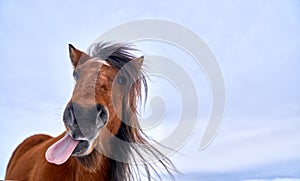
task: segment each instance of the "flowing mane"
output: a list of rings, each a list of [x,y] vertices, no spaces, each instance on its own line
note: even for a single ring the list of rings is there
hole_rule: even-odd
[[[149,138],[140,127],[137,118],[137,101],[142,101],[142,91],[144,91],[145,99],[146,102],[148,89],[146,78],[143,72],[143,69],[138,70],[130,64],[128,64],[131,60],[137,58],[130,52],[138,51],[129,44],[119,44],[100,43],[92,45],[89,49],[90,56],[100,58],[109,62],[113,66],[119,70],[124,71],[132,85],[127,101],[131,103],[130,107],[122,109],[123,114],[127,114],[123,118],[120,129],[116,135],[116,137],[126,142],[137,144],[126,144],[128,147],[120,149],[117,145],[112,143],[112,147],[114,148],[114,152],[118,154],[122,157],[130,159],[134,162],[139,159],[144,161],[143,167],[147,175],[148,180],[151,180],[151,170],[160,178],[156,163],[147,163],[147,160],[143,156],[145,151],[157,158],[158,161],[173,180],[174,178],[170,170],[176,171],[176,169],[170,160],[148,142]],[[120,180],[127,178],[129,178],[124,180],[140,180],[138,163],[131,164],[120,162],[110,159],[110,163],[112,165],[112,180]],[[145,150],[140,150],[140,148],[135,146],[138,144],[142,144]],[[126,65],[130,65],[123,69],[122,68]],[[127,105],[124,100],[123,105]],[[133,158],[137,156],[140,158]],[[144,90],[141,90],[143,86]]]

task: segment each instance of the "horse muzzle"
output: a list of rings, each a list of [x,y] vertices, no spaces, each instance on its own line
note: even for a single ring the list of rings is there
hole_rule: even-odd
[[[108,120],[109,115],[106,107],[100,104],[97,104],[92,106],[84,107],[74,102],[70,102],[65,109],[63,116],[63,120],[66,127],[70,136],[75,140],[80,141],[74,151],[73,155],[78,156],[85,155],[87,151],[91,153],[91,147],[93,143],[98,136],[100,129],[104,127]]]

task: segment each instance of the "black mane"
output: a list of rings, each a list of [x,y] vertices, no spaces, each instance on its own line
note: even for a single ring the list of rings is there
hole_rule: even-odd
[[[93,44],[89,49],[89,52],[90,56],[100,58],[109,62],[115,67],[119,69],[120,69],[126,64],[130,61],[136,57],[129,51],[137,51],[129,44],[123,44],[119,43],[115,44],[105,43],[95,43],[97,44]]]
[[[149,181],[154,178],[151,172],[153,173],[161,180],[160,173],[162,172],[159,166],[163,167],[171,179],[175,180],[170,170],[177,172],[175,167],[170,160],[148,142],[149,138],[145,135],[138,124],[136,106],[138,100],[141,100],[141,84],[143,84],[145,95],[145,101],[147,96],[147,82],[143,70],[138,70],[133,66],[130,65],[124,69],[122,68],[137,57],[130,52],[134,51],[138,51],[129,44],[95,43],[89,49],[90,56],[100,58],[110,63],[114,67],[126,74],[129,81],[133,81],[128,94],[122,101],[123,106],[122,113],[122,122],[116,137],[124,142],[133,143],[137,143],[135,144],[124,144],[121,149],[119,144],[115,142],[111,143],[112,152],[119,155],[128,160],[131,160],[134,164],[116,161],[116,160],[109,158],[112,169],[111,172],[111,177],[113,181],[126,180],[124,181],[133,180],[141,180],[141,175],[146,175]],[[150,163],[142,156],[146,154],[159,160],[157,163]],[[144,161],[141,166],[138,166],[137,160],[141,160]],[[126,106],[128,102],[133,102],[133,107]],[[143,151],[136,145],[138,144],[143,146]],[[143,167],[145,173],[142,173],[139,169]]]

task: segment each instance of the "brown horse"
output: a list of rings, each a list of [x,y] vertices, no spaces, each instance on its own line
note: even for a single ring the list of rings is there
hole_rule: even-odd
[[[142,86],[147,96],[147,83],[142,70],[143,58],[134,56],[131,52],[134,50],[130,45],[122,44],[97,43],[90,47],[88,54],[76,49],[73,45],[69,45],[69,51],[74,70],[73,75],[76,82],[71,99],[66,106],[63,115],[63,119],[66,131],[54,138],[43,134],[35,135],[28,138],[16,148],[7,167],[6,175],[5,179],[12,180],[110,180],[118,181],[121,180],[140,180],[143,174],[150,180],[156,177],[161,179],[159,165],[163,167],[170,178],[174,179],[170,170],[176,170],[171,161],[149,143],[148,138],[143,132],[139,126],[137,115],[137,105],[141,98]],[[157,162],[149,162],[148,157],[156,158]]]

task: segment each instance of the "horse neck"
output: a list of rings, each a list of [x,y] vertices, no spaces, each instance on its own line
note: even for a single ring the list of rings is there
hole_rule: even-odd
[[[73,157],[73,158],[70,163],[70,168],[75,171],[75,174],[77,178],[77,179],[74,180],[111,180],[111,169],[112,171],[111,165],[108,158],[102,156],[101,160],[98,164],[93,166],[93,168],[87,168],[82,165],[78,159]],[[72,169],[72,168],[76,168],[77,169]]]

